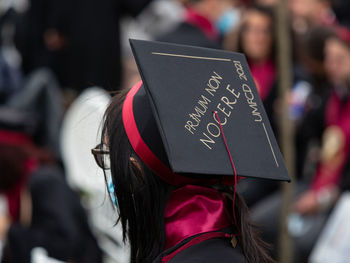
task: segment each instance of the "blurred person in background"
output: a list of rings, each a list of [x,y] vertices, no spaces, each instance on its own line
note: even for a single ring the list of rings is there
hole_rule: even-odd
[[[244,53],[246,57],[258,91],[263,103],[273,129],[276,131],[275,113],[277,93],[277,81],[276,54],[276,39],[274,30],[275,20],[273,10],[268,7],[258,6],[253,6],[245,11],[240,25],[237,31],[227,37],[226,41],[225,48],[234,51]],[[249,207],[265,196],[276,190],[279,184],[257,179],[250,178],[241,181],[239,188]]]
[[[290,109],[290,116],[294,123],[295,127],[296,159],[296,175],[297,179],[308,180],[312,177],[317,161],[317,154],[322,138],[322,134],[324,130],[324,110],[330,94],[331,84],[326,73],[324,63],[325,56],[324,51],[326,40],[333,34],[331,28],[321,27],[312,27],[308,32],[303,39],[302,46],[299,46],[299,69],[303,77],[296,81],[289,95]]]
[[[50,67],[57,76],[61,86],[70,88],[79,91],[89,86],[102,86],[109,90],[120,89],[121,77],[120,30],[119,20],[125,15],[131,15],[135,16],[152,0],[131,0],[115,1],[111,0],[99,2],[94,0],[29,0],[29,10],[18,18],[16,37],[17,46],[23,58],[23,69],[27,74],[40,67]]]
[[[325,129],[322,135],[322,143],[318,166],[308,189],[299,195],[294,205],[294,210],[297,214],[317,217],[323,213],[324,220],[317,226],[319,230],[327,218],[330,210],[333,206],[339,194],[343,189],[343,182],[350,175],[346,173],[346,165],[350,159],[350,82],[350,30],[343,28],[337,28],[335,36],[328,38],[325,45],[325,69],[332,86],[332,92],[326,103],[324,111],[324,125]],[[307,257],[320,232],[315,229],[313,235],[309,235],[307,242],[300,242],[300,249]]]
[[[289,8],[291,13],[292,25],[293,31],[298,35],[302,35],[306,33],[308,29],[312,26],[329,26],[337,24],[337,20],[332,7],[332,0],[289,0]]]
[[[23,82],[22,75],[17,62],[18,54],[14,51],[13,44],[11,41],[13,34],[14,21],[16,16],[14,11],[9,2],[5,3],[0,3],[0,104],[6,103],[9,98],[15,94],[20,91],[23,86]]]
[[[2,51],[1,44],[0,42],[0,104],[4,104],[5,103],[11,98],[17,94],[23,87],[22,79],[20,71],[14,67],[10,65],[4,56]]]
[[[38,146],[49,150],[53,153],[57,160],[61,160],[61,152],[59,147],[59,143],[61,124],[64,111],[64,102],[61,88],[54,74],[49,69],[41,68],[42,69],[35,70],[27,76],[26,80],[22,88],[8,99],[5,104],[7,107],[31,114],[31,118],[37,122],[35,129],[32,135],[33,139]]]
[[[26,76],[38,68],[47,67],[53,70],[62,84],[66,84],[69,72],[64,71],[70,69],[69,65],[63,65],[68,63],[67,51],[69,28],[72,22],[72,5],[65,1],[59,1],[51,0],[47,1],[37,0],[28,0],[28,8],[17,14],[15,41],[16,47],[20,53],[22,60],[22,70]]]
[[[238,24],[240,17],[239,0],[178,0],[184,5],[185,9],[184,20],[176,28],[160,37],[156,40],[167,42],[197,46],[203,47],[220,49],[222,46],[222,37],[233,30]]]
[[[90,229],[85,212],[81,205],[77,194],[72,191],[65,182],[62,170],[57,165],[52,155],[47,151],[36,146],[27,132],[29,131],[27,122],[31,120],[27,114],[17,112],[9,123],[7,116],[11,114],[7,111],[3,117],[3,108],[0,112],[1,119],[0,140],[0,168],[1,172],[0,183],[0,193],[6,197],[8,209],[3,211],[0,216],[0,237],[4,245],[2,262],[31,263],[32,249],[39,247],[45,249],[50,257],[64,261],[68,261],[85,263],[89,262],[94,263],[102,262],[101,252]],[[14,122],[14,118],[22,121],[18,123]]]
[[[318,44],[316,44],[315,49],[306,47],[305,44],[305,40],[309,38],[309,34],[313,31],[313,29],[318,27],[323,28],[329,28],[338,25],[338,20],[332,8],[333,0],[289,0],[288,3],[290,24],[293,44],[292,46],[293,52],[293,61],[298,71],[299,76],[304,81],[313,76],[308,76],[310,68],[309,67],[313,68],[310,70],[315,70],[315,60],[310,59],[319,48],[318,46],[323,44],[323,40]],[[307,53],[311,51],[311,56]]]
[[[323,121],[324,131],[322,135],[322,143],[317,167],[310,184],[299,183],[296,188],[296,198],[292,207],[292,212],[288,220],[288,227],[290,234],[293,238],[295,251],[295,262],[307,262],[307,259],[329,215],[341,192],[349,188],[350,167],[349,163],[350,157],[350,84],[350,33],[348,29],[338,28],[335,34],[327,39],[325,43],[325,59],[324,64],[326,72],[332,86],[332,91],[323,108]],[[281,205],[279,194],[275,194],[257,204],[252,210],[253,219],[261,223],[264,227],[264,233],[266,240],[276,243],[277,234],[279,222],[278,215],[274,214],[275,209]]]

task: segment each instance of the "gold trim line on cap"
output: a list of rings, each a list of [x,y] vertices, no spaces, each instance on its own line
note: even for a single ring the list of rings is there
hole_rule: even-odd
[[[220,58],[207,57],[193,56],[178,54],[164,53],[156,52],[152,52],[153,55],[159,55],[166,56],[177,57],[188,58],[197,59],[208,60],[223,61],[230,62],[231,60],[232,59]]]
[[[277,167],[279,167],[279,165],[276,158],[273,147],[272,146],[270,139],[268,134],[264,123],[262,123],[262,125],[264,129],[269,145],[275,161]]]

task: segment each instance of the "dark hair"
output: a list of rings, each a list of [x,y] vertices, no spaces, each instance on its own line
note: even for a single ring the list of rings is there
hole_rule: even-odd
[[[115,188],[115,195],[118,201],[120,211],[118,220],[122,225],[124,242],[128,239],[131,250],[131,263],[146,263],[151,262],[164,250],[165,242],[164,210],[170,194],[175,188],[162,180],[145,166],[134,151],[128,139],[123,125],[122,116],[122,106],[128,90],[124,90],[114,96],[105,114],[101,140],[108,145],[110,155],[112,180]],[[263,242],[257,236],[256,232],[253,227],[248,218],[248,210],[243,200],[239,196],[235,205],[237,219],[241,234],[239,238],[246,258],[249,263],[274,262],[265,251]],[[232,189],[222,186],[220,190],[226,193],[232,197],[233,194]]]
[[[276,37],[274,25],[275,25],[275,15],[274,10],[270,7],[257,5],[253,5],[253,6],[247,9],[246,12],[250,12],[252,11],[257,12],[269,18],[271,22],[271,33],[272,39],[271,56],[274,60],[276,58],[276,54],[277,50],[276,45]],[[246,25],[244,22],[237,28],[238,29],[228,36],[226,41],[225,42],[225,49],[226,49],[242,53],[244,53],[243,42],[242,44],[243,33],[246,29]]]
[[[334,36],[335,35],[330,28],[324,27],[317,26],[310,28],[305,37],[303,41],[305,52],[310,58],[320,63],[324,63],[324,53],[325,43],[329,38]]]
[[[328,39],[334,35],[331,28],[316,26],[309,29],[303,38],[295,38],[294,51],[295,58],[299,61],[301,65],[307,69],[312,76],[313,86],[324,89],[323,87],[327,87],[326,89],[328,89],[327,81],[324,70],[324,59],[325,57],[324,52],[325,44]]]

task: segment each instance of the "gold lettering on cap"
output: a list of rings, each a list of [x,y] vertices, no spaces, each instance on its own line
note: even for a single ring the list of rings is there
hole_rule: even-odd
[[[194,107],[193,112],[188,115],[191,120],[187,120],[185,126],[184,124],[185,129],[189,131],[192,135],[194,134],[201,121],[202,116],[204,116],[208,110],[209,104],[211,101],[207,96],[202,94],[198,100],[196,105]],[[219,74],[214,71],[213,72],[213,73],[210,77],[207,83],[207,87],[210,87],[208,88],[204,88],[204,89],[209,95],[213,96],[216,91],[220,86],[222,78]]]
[[[275,161],[277,167],[279,166],[267,131],[264,122],[262,122],[262,116],[258,110],[258,106],[254,99],[254,95],[247,83],[242,84],[242,89],[245,95],[247,103],[252,110],[252,115],[255,116],[254,122],[261,122],[264,130]],[[244,82],[248,82],[248,79],[245,73],[242,65],[240,61],[228,59],[220,58],[205,57],[193,56],[178,54],[173,54],[156,52],[152,52],[153,55],[157,55],[175,57],[195,59],[206,60],[212,60],[230,62],[232,61],[238,75],[239,79]],[[195,113],[189,114],[191,119],[197,122],[195,125],[192,121],[187,121],[184,127],[193,135],[195,131],[201,120],[201,116],[205,114],[208,109],[208,105],[211,101],[205,97],[203,103],[198,100],[198,104],[203,108],[201,110],[197,105],[194,108]],[[222,80],[222,77],[214,71],[215,76],[211,76],[207,84],[206,92],[210,94],[213,98],[215,92],[219,88],[220,80]],[[203,133],[206,139],[201,138],[200,141],[210,150],[213,148],[208,144],[215,144],[215,141],[204,132]],[[229,83],[225,89],[230,92],[238,100],[240,96],[240,92],[236,93]],[[217,108],[224,114],[228,117],[231,115],[231,111],[226,111],[224,107],[221,107],[221,103],[217,103]],[[220,101],[224,102],[230,109],[232,107],[230,102],[227,97],[223,96]],[[218,125],[219,123],[214,114],[213,118]],[[225,116],[225,121],[220,124],[225,125],[227,123],[227,119]],[[208,123],[207,128],[208,129]]]
[[[196,127],[199,125],[194,126],[196,125],[193,125],[192,121],[187,121],[184,127],[191,133],[194,134],[194,130],[195,132],[196,130],[195,126]]]
[[[279,166],[270,138],[260,113],[258,110],[257,104],[254,100],[254,95],[249,86],[247,83],[243,83],[242,85],[242,89],[245,95],[249,107],[253,109],[251,113],[255,117],[254,121],[256,122],[260,122],[261,123],[267,139],[268,144],[271,150],[274,161],[275,161],[276,167],[280,167]],[[246,82],[248,82],[242,66],[240,62],[241,61],[233,61],[236,71],[240,79],[245,81]],[[229,87],[226,88],[229,90]]]
[[[226,112],[226,109],[223,107],[221,107],[221,103],[218,103],[217,105],[217,109],[218,109],[228,117],[230,117],[231,113],[231,111]]]
[[[204,110],[199,109],[198,105],[197,107],[196,105],[194,109],[195,113],[193,113],[189,114],[190,118],[191,118],[196,121],[197,121],[198,125],[200,122],[201,115],[202,116],[205,114],[206,110],[206,108],[204,108]]]
[[[245,82],[242,86],[242,89],[246,98],[247,102],[249,106],[252,110],[251,113],[254,117],[254,121],[256,122],[260,122],[262,121],[262,117],[259,111],[258,112],[257,104],[254,100],[254,95],[250,87]]]
[[[189,116],[192,119],[197,122],[194,126],[198,126],[201,120],[201,118],[206,112],[208,108],[208,103],[209,103],[212,101],[203,95],[201,95],[202,101],[200,98],[198,101],[198,105],[202,107],[201,108],[197,106],[194,107],[194,113],[190,113]]]
[[[207,106],[209,102],[210,104],[211,100],[206,97],[207,96],[201,95],[202,101],[200,98],[198,101],[198,105],[202,106],[203,109],[205,109],[205,112],[208,108],[208,106]]]
[[[212,123],[207,124],[207,127],[206,128],[209,134],[214,137],[216,138],[220,136],[221,132],[219,127],[214,123],[210,122]],[[210,129],[210,127],[214,127],[215,128],[213,132],[213,129]],[[215,132],[216,130],[216,134]]]
[[[227,90],[233,94],[238,100],[240,96],[240,95],[239,91],[238,93],[235,93],[235,91],[233,87],[232,89],[229,83],[226,88],[226,90]]]
[[[227,119],[225,116],[224,121],[223,123],[221,118],[220,117],[221,124],[222,126],[226,125],[227,121]],[[219,125],[219,121],[217,119],[215,114],[213,114],[213,117],[217,124],[218,123]],[[221,110],[219,107],[220,102],[217,106],[217,108]],[[229,113],[231,114],[231,110]]]
[[[239,77],[242,80],[247,81],[247,78],[245,74],[242,66],[240,61],[233,61],[235,67]]]
[[[205,133],[203,131],[203,135],[208,139],[205,139],[201,138],[200,141],[210,150],[212,150],[212,148],[209,144],[208,146],[208,143],[215,144],[215,141]]]
[[[204,89],[212,96],[214,96],[214,94],[219,87],[219,86],[221,82],[219,81],[223,78],[214,71],[215,77],[213,74],[211,77],[208,81],[207,85],[209,88]]]
[[[235,105],[237,103],[237,99],[235,97],[233,101],[231,101],[225,96],[224,95],[221,99],[222,102],[226,104],[229,108],[233,109],[233,106],[231,105]]]

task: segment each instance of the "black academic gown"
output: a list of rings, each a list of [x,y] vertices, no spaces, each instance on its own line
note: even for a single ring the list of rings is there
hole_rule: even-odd
[[[235,247],[232,246],[230,238],[216,237],[210,238],[204,241],[197,243],[186,248],[186,247],[194,238],[202,235],[197,235],[197,236],[188,238],[183,241],[179,244],[171,248],[166,250],[159,255],[153,263],[209,263],[217,262],[224,263],[247,263],[241,249],[238,243]],[[173,256],[167,258],[167,256],[172,254]]]
[[[102,254],[92,233],[89,227],[86,215],[81,205],[77,194],[70,189],[66,183],[59,169],[52,167],[44,167],[35,172],[29,179],[28,188],[31,196],[32,204],[32,217],[30,227],[25,227],[18,223],[12,224],[7,235],[8,244],[4,254],[6,258],[5,262],[16,263],[29,263],[32,249],[37,247],[41,247],[45,249],[50,257],[56,258],[65,262],[71,260],[78,263],[97,263],[102,262]]]

